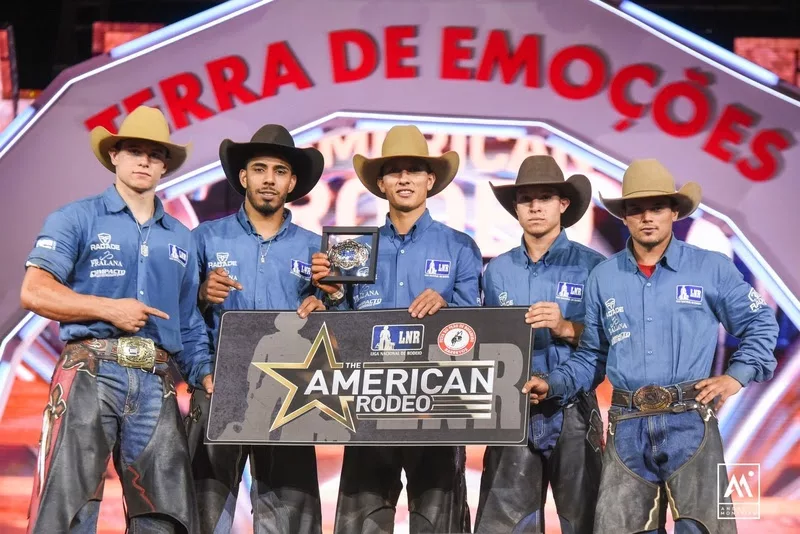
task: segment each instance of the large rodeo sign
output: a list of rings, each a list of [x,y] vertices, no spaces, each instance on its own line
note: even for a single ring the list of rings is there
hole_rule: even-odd
[[[227,311],[222,318],[215,374],[215,392],[212,398],[206,440],[210,443],[342,443],[367,445],[396,444],[520,444],[527,440],[528,398],[519,391],[529,375],[531,330],[524,322],[524,308],[448,308],[421,320],[411,319],[406,310],[313,313],[308,319],[301,319],[295,312]]]

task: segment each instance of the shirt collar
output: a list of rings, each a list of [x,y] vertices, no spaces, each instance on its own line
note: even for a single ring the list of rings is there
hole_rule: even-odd
[[[550,266],[560,255],[569,250],[571,243],[563,226],[560,233],[542,257],[542,261],[545,266]],[[513,254],[513,259],[521,265],[526,266],[533,263],[528,254],[526,245],[523,236],[520,246],[516,248]]]
[[[434,221],[431,216],[428,209],[426,209],[413,225],[407,235],[414,241],[421,237],[428,228],[432,225]],[[400,237],[388,214],[386,216],[385,224],[382,228],[383,232],[390,237]]]
[[[130,212],[126,203],[119,193],[115,185],[111,184],[103,193],[103,200],[107,210],[111,213],[118,213],[127,209]],[[154,222],[160,222],[166,228],[171,228],[171,223],[165,212],[161,199],[157,196],[154,197],[155,207],[153,218]]]
[[[673,232],[670,238],[670,243],[662,256],[657,263],[677,273],[680,264],[681,248],[682,242],[675,237]],[[626,243],[626,255],[630,264],[635,271],[639,269],[638,264],[633,253],[632,246],[632,239],[629,237]]]
[[[237,220],[246,232],[251,235],[258,235],[257,231],[248,217],[243,203],[237,213]],[[292,213],[288,208],[284,208],[283,217],[283,221],[278,231],[270,240],[277,239],[280,237],[286,232],[290,225],[292,220]]]

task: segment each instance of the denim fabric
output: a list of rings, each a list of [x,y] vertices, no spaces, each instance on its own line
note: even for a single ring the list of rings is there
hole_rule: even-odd
[[[541,411],[532,406],[532,412],[529,421],[529,443],[548,460],[555,447],[562,430],[563,422],[563,409],[558,409],[553,414],[551,410]]]
[[[623,420],[617,423],[614,430],[614,442],[617,453],[623,464],[637,475],[652,483],[662,484],[694,455],[702,443],[705,433],[705,424],[698,411],[693,410],[682,413],[654,415]],[[692,520],[683,519],[676,522],[674,534],[702,534],[706,531]],[[609,411],[610,414],[630,413],[636,410],[612,406]],[[660,530],[651,530],[643,534],[657,534]]]
[[[118,474],[127,466],[136,461],[151,439],[159,420],[164,394],[161,376],[140,370],[122,367],[115,362],[100,361],[97,378],[98,398],[103,427],[109,447],[113,453]],[[141,516],[130,519],[129,533],[143,532],[159,534],[176,532],[175,522],[164,516]],[[90,501],[77,513],[70,530],[70,534],[96,533],[101,501]],[[159,364],[165,368],[167,364]]]

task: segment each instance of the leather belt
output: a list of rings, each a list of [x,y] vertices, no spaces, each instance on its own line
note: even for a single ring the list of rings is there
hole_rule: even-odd
[[[701,381],[697,380],[668,386],[649,385],[641,387],[634,392],[614,388],[612,394],[611,405],[637,409],[643,412],[663,411],[676,404],[694,400],[700,392],[693,387]]]
[[[79,341],[82,345],[88,348],[97,358],[116,362],[121,366],[153,371],[156,364],[167,363],[169,359],[169,353],[155,345],[154,341],[147,338],[133,336],[114,339],[91,339]]]

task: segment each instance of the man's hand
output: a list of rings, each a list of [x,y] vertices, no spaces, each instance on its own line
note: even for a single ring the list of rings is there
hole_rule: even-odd
[[[306,318],[311,312],[319,310],[324,311],[326,308],[324,304],[320,299],[313,295],[310,295],[303,301],[297,311],[298,315],[302,318]]]
[[[559,304],[552,302],[538,302],[530,306],[525,316],[525,322],[533,328],[549,328],[553,336],[561,338],[567,337],[571,330],[569,322],[563,318]]]
[[[210,398],[214,390],[213,379],[212,375],[210,374],[203,377],[202,382],[203,387],[206,392],[206,398]]]
[[[167,320],[169,319],[169,315],[158,309],[148,306],[140,301],[132,298],[125,298],[123,299],[109,299],[107,315],[107,320],[122,331],[129,333],[136,333],[144,326],[151,316],[155,316]]]
[[[225,269],[220,267],[211,272],[209,276],[200,286],[198,297],[201,302],[213,304],[220,304],[226,299],[232,287],[238,290],[244,289],[241,284],[230,277]]]
[[[549,390],[549,384],[540,377],[532,376],[530,380],[523,385],[522,392],[525,394],[530,393],[530,400],[531,404],[538,404],[540,401],[545,399]]]
[[[695,389],[701,390],[697,396],[695,401],[705,404],[709,404],[718,396],[720,397],[714,408],[717,412],[721,408],[727,399],[737,393],[742,389],[742,385],[734,378],[728,375],[722,375],[703,380],[695,385]]]
[[[443,307],[447,307],[447,302],[435,290],[428,288],[419,295],[416,298],[411,304],[408,309],[412,317],[417,318],[421,318],[426,315],[432,315]]]
[[[333,294],[342,289],[342,284],[326,284],[320,283],[320,280],[330,275],[330,269],[331,265],[326,253],[318,252],[312,255],[312,264],[311,268],[312,276],[312,284],[324,292],[329,295]]]

